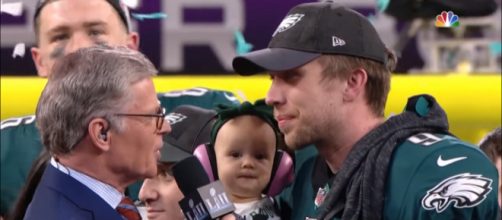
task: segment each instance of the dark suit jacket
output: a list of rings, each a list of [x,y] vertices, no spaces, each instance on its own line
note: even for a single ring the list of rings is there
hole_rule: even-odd
[[[119,213],[100,197],[90,189],[75,179],[63,173],[49,164],[46,169],[36,190],[32,201],[29,206],[24,219],[27,220],[112,220],[123,220]]]

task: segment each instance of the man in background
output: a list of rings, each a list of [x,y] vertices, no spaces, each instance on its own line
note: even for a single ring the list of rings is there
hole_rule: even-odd
[[[188,105],[183,105],[175,108],[167,117],[173,131],[164,137],[164,146],[161,150],[161,158],[158,164],[158,171],[157,176],[144,180],[143,184],[139,193],[140,200],[144,202],[145,207],[138,207],[149,220],[161,220],[166,219],[177,220],[181,220],[185,219],[181,209],[178,203],[184,196],[180,190],[174,178],[172,171],[172,167],[178,162],[188,157],[190,157],[197,146],[210,142],[210,132],[216,115],[215,111]]]
[[[499,175],[499,191],[498,198],[499,206],[502,207],[502,131],[500,126],[486,135],[483,139],[479,144],[480,149],[484,152],[495,165],[498,171]]]

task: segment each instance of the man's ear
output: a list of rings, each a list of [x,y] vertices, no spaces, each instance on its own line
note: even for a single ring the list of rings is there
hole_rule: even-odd
[[[88,126],[88,130],[89,136],[92,142],[95,147],[102,151],[108,151],[110,148],[109,131],[110,125],[107,120],[106,120],[102,118],[94,118],[96,119],[92,119]]]
[[[139,49],[140,39],[139,34],[136,32],[131,32],[128,34],[128,38],[127,47],[130,49],[138,50]]]
[[[354,69],[348,77],[346,83],[347,85],[344,91],[344,94],[343,99],[347,101],[351,101],[355,100],[360,96],[364,94],[364,91],[368,78],[367,72],[362,68],[356,68],[358,69]]]
[[[45,63],[45,61],[42,56],[39,48],[37,47],[32,47],[31,50],[32,59],[34,63],[37,70],[37,74],[40,76],[45,78],[48,77],[49,68],[48,67]]]

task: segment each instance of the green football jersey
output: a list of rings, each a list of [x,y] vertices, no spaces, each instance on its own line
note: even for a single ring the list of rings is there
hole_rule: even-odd
[[[499,212],[497,197],[498,193],[498,172],[492,163],[480,149],[451,136],[426,133],[422,133],[410,137],[394,151],[386,186],[386,195],[384,207],[384,219],[497,219]]]
[[[303,220],[307,217],[315,217],[317,214],[317,209],[314,201],[316,190],[313,186],[314,172],[316,169],[316,161],[320,158],[316,149],[314,146],[309,146],[304,149],[295,152],[295,174],[293,183],[282,191],[279,195],[275,197],[275,201],[282,219],[299,219]]]
[[[218,104],[233,105],[238,105],[239,103],[238,99],[231,92],[220,90],[213,90],[201,87],[191,88],[192,89],[171,91],[164,93],[159,93],[158,98],[163,106],[167,112],[171,112],[175,107],[182,105],[192,105],[208,109],[214,109]]]
[[[38,130],[35,126],[35,115],[23,117],[7,119],[1,122],[1,133],[0,184],[0,202],[1,214],[4,215],[9,212],[17,198],[28,177],[29,172],[33,163],[37,158],[42,150],[42,146]],[[239,101],[231,92],[220,90],[213,90],[205,88],[192,88],[185,90],[173,91],[165,93],[159,93],[158,96],[162,106],[169,112],[179,105],[192,105],[208,109],[212,109],[219,104],[234,105],[238,105]],[[127,190],[131,199],[137,199],[139,190],[141,186],[141,181],[129,186]]]
[[[26,117],[12,118],[2,121],[0,133],[1,137],[0,154],[0,202],[1,214],[5,215],[16,200],[21,190],[24,185],[30,171],[32,164],[39,155],[42,149],[42,145],[40,139],[39,134],[34,122],[35,116],[31,115]]]
[[[495,220],[500,213],[497,200],[498,188],[498,174],[496,169],[489,159],[476,147],[461,141],[451,136],[422,133],[410,137],[404,142],[396,147],[389,165],[389,170],[386,182],[384,210],[383,217],[388,220],[415,219],[419,220],[432,219],[486,219]],[[320,164],[316,164],[317,155],[312,154],[312,150],[296,152],[295,156],[301,160],[295,162],[295,178],[293,184],[275,198],[280,212],[286,214],[288,219],[296,220],[315,219],[318,213],[318,209],[329,190],[330,181],[326,181],[325,187],[314,187],[313,181],[319,176],[314,175]]]

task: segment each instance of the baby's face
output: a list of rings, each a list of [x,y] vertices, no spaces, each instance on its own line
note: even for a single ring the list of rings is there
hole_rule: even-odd
[[[276,138],[272,127],[260,118],[255,116],[247,115],[243,115],[230,120],[221,127],[217,135],[215,142],[215,147],[218,175],[231,199],[234,202],[243,202],[252,201],[260,198],[263,190],[269,182],[276,148]]]

